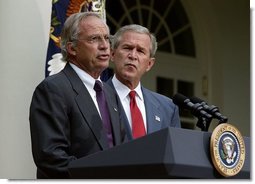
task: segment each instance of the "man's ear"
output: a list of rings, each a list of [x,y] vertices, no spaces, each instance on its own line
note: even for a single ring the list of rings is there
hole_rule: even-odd
[[[150,58],[147,66],[146,71],[147,72],[151,69],[155,62],[155,58]]]
[[[67,45],[66,50],[67,48],[67,52],[71,55],[75,56],[76,54],[76,49],[73,44],[72,42],[68,42]]]
[[[115,53],[113,49],[111,49],[110,52],[110,59],[113,63],[114,61],[114,57]]]

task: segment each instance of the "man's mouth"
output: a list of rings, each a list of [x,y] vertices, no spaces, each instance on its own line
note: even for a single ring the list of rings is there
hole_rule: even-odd
[[[110,56],[109,54],[102,54],[97,57],[97,58],[101,60],[108,60]]]
[[[136,68],[136,65],[129,63],[127,63],[126,65],[127,67],[131,67],[134,68],[132,67]]]

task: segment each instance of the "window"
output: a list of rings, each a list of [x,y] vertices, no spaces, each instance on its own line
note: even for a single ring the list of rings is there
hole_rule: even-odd
[[[139,24],[144,26],[148,28],[151,32],[155,34],[158,42],[158,50],[164,52],[192,57],[196,57],[195,45],[193,37],[192,29],[187,16],[184,8],[180,0],[162,0],[158,1],[152,0],[107,0],[106,3],[107,24],[109,25],[111,30],[111,34],[114,34],[119,27],[129,24]]]

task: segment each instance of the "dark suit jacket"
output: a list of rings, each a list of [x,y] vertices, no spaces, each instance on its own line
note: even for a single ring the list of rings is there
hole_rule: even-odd
[[[32,151],[34,160],[37,167],[37,178],[69,178],[68,169],[68,164],[73,160],[100,151],[105,150],[109,148],[107,141],[106,134],[102,126],[102,121],[91,97],[86,87],[76,73],[68,63],[65,68],[59,73],[49,77],[38,85],[34,92],[30,108],[30,125],[32,144]],[[119,109],[121,104],[118,100],[117,94],[108,85],[104,85],[104,89],[106,92],[106,96],[110,113],[113,130],[114,145],[118,145],[124,142],[126,137],[125,129],[123,124],[121,121],[121,117]]]
[[[171,99],[167,97],[147,89],[142,86],[142,93],[143,93],[146,112],[147,126],[147,132],[148,134],[159,130],[168,127],[175,127],[179,128],[181,127],[178,107],[173,103]],[[125,121],[125,125],[127,132],[127,134],[128,138],[132,140],[132,134],[130,126],[123,107],[121,106],[122,111],[123,118],[121,118]],[[114,89],[115,89],[111,79],[110,79],[106,82]]]

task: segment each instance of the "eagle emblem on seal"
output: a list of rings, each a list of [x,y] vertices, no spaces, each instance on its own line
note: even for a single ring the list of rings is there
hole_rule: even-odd
[[[222,148],[224,149],[221,149],[221,153],[222,159],[223,159],[229,164],[233,163],[235,158],[237,154],[237,152],[235,150],[235,143],[233,139],[230,137],[229,136],[225,137],[222,141]]]

